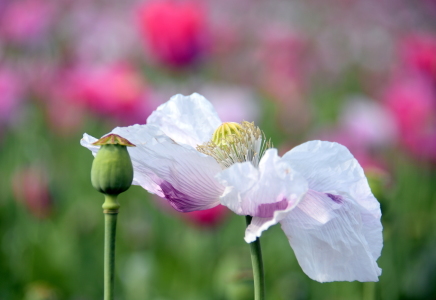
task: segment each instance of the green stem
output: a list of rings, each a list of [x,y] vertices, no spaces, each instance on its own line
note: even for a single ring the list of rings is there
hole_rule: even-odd
[[[261,249],[260,240],[258,237],[254,242],[250,243],[251,256],[253,272],[254,286],[254,293],[255,295],[254,300],[265,300],[265,287],[264,272],[262,256]],[[252,217],[250,216],[246,216],[246,220],[247,226],[251,223]]]
[[[118,211],[119,205],[116,200],[117,196],[109,195],[105,195],[105,202],[103,206],[105,217],[105,230],[104,253],[104,300],[113,300],[114,298],[115,258],[115,250],[116,228]]]
[[[364,282],[363,285],[363,300],[374,300],[375,298],[375,282]]]

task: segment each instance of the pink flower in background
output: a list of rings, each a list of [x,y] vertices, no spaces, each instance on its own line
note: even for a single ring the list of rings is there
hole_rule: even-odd
[[[410,152],[419,158],[436,161],[436,35],[429,33],[412,33],[401,40],[400,47],[400,60],[397,68],[390,83],[387,87],[384,94],[384,99],[386,107],[390,109],[395,118],[399,131],[401,142]]]
[[[132,67],[127,64],[112,64],[114,65],[94,66],[86,66],[80,70],[78,80],[81,90],[81,96],[85,98],[89,105],[97,110],[104,112],[113,112],[119,110],[129,110],[140,102],[145,87],[141,77]]]
[[[436,34],[424,33],[420,34],[413,34],[404,38],[402,41],[400,50],[403,61],[406,67],[416,71],[424,72],[426,74],[432,76],[436,82]]]
[[[9,1],[9,2],[0,13],[0,35],[14,42],[25,43],[30,42],[38,42],[49,30],[54,18],[55,9],[50,1],[38,0],[25,0],[21,1]]]
[[[385,196],[390,176],[387,168],[378,157],[382,150],[394,145],[398,137],[397,126],[394,118],[392,114],[384,105],[364,96],[354,96],[347,99],[343,106],[342,111],[339,117],[339,123],[336,127],[317,134],[315,137],[317,139],[333,141],[342,144],[347,147],[362,167],[369,182],[372,192],[377,198]]]
[[[157,207],[167,214],[173,216],[174,216],[199,229],[211,229],[215,228],[219,226],[226,220],[229,215],[230,211],[224,206],[220,205],[208,209],[189,212],[180,212],[174,209],[174,208],[169,202],[165,201],[161,201],[161,198],[153,194],[153,199]]]
[[[36,217],[41,219],[46,218],[52,213],[52,201],[48,184],[48,180],[45,173],[40,167],[34,166],[27,167],[17,170],[12,179],[12,188],[15,199],[25,205],[26,208]]]
[[[189,65],[197,61],[206,51],[209,35],[206,11],[202,2],[196,1],[179,1],[165,0],[161,1],[153,0],[145,3],[138,7],[137,16],[139,29],[147,48],[153,57],[166,64],[173,67],[180,67]]]
[[[186,219],[189,222],[201,228],[212,228],[217,226],[223,222],[227,218],[229,211],[225,206],[219,205],[211,209],[195,211],[182,214],[182,217]]]
[[[420,76],[404,77],[393,80],[386,90],[384,98],[385,104],[391,111],[396,121],[399,131],[399,136],[402,142],[411,152],[420,157],[428,159],[436,160],[436,95],[433,84],[427,78]]]
[[[140,73],[128,63],[120,63],[116,63],[99,65],[78,63],[72,66],[50,68],[42,73],[43,77],[34,81],[35,90],[46,110],[48,119],[52,126],[53,130],[62,135],[67,135],[76,131],[83,123],[83,118],[87,116],[85,111],[90,111],[103,117],[108,118],[122,124],[128,125],[145,121],[152,109],[149,99],[149,88]]]
[[[148,87],[140,74],[128,63],[113,63],[113,64],[94,66],[89,65],[80,67],[74,70],[73,77],[71,83],[76,90],[74,91],[82,102],[96,112],[105,115],[113,116],[119,118],[123,123],[133,124],[139,122],[144,122],[151,111],[147,100],[148,96]]]
[[[404,136],[411,132],[416,132],[420,131],[428,125],[429,121],[432,117],[435,108],[433,87],[423,78],[417,77],[412,78],[406,78],[394,80],[388,87],[385,93],[385,99],[387,107],[393,112],[400,129],[400,133]]]
[[[391,112],[381,104],[364,96],[354,96],[347,99],[340,114],[338,128],[334,131],[326,134],[322,137],[342,144],[348,147],[354,155],[361,152],[367,153],[374,149],[379,149],[391,145],[396,141],[397,131],[395,120]]]

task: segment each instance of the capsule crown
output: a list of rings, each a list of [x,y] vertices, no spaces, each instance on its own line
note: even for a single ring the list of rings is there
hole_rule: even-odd
[[[92,145],[101,146],[109,144],[118,144],[124,146],[130,147],[134,147],[136,146],[126,139],[116,134],[109,134],[105,136],[96,141],[97,142],[92,143]]]

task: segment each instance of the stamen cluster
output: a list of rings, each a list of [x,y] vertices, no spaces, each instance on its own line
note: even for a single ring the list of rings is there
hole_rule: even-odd
[[[251,162],[256,168],[260,160],[266,150],[272,147],[271,140],[266,141],[264,133],[252,122],[243,121],[241,124],[235,123],[224,123],[214,132],[212,140],[202,145],[197,146],[198,151],[214,158],[221,166],[224,169],[229,167],[235,163],[246,162]]]

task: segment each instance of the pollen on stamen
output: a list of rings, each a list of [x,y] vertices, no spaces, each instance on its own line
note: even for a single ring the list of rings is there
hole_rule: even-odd
[[[224,123],[216,129],[210,141],[202,145],[197,146],[197,150],[207,155],[211,156],[220,164],[223,169],[230,167],[234,163],[250,161],[256,168],[260,160],[266,150],[272,147],[271,140],[266,141],[264,133],[256,126],[252,123],[244,121],[240,124],[236,123]]]

